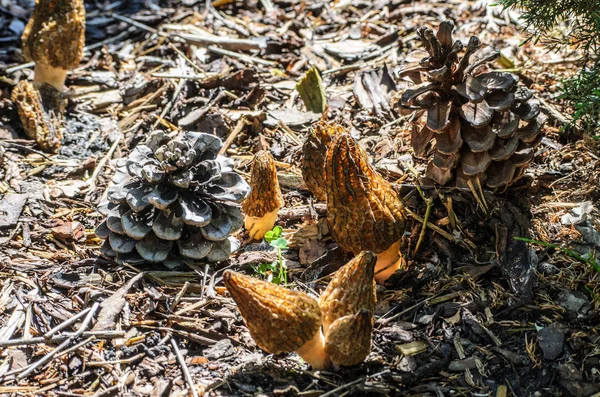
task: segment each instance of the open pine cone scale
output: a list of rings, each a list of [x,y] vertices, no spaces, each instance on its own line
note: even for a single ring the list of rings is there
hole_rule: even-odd
[[[160,130],[152,134],[145,143],[137,146],[127,159],[119,159],[113,182],[107,193],[108,204],[102,209],[107,218],[95,231],[98,236],[106,239],[101,251],[105,256],[115,258],[117,262],[127,261],[131,263],[160,262],[173,266],[185,262],[204,260],[211,262],[227,259],[238,243],[229,236],[243,225],[243,220],[239,203],[249,194],[249,186],[240,175],[234,172],[231,160],[218,155],[222,144],[218,137],[207,134],[187,132],[181,140],[174,140]]]

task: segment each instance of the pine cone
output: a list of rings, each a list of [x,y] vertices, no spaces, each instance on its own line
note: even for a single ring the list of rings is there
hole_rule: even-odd
[[[115,259],[119,263],[163,262],[167,267],[173,267],[185,262],[204,260],[211,262],[226,260],[237,245],[237,241],[229,236],[243,225],[240,204],[249,193],[249,186],[240,175],[234,172],[231,160],[217,154],[223,143],[215,136],[202,133],[187,132],[181,140],[174,140],[161,131],[155,131],[144,144],[137,145],[128,158],[119,161],[112,185],[107,192],[108,203],[106,208],[99,208],[108,217],[95,229],[98,236],[106,239],[101,249],[102,254]]]
[[[444,185],[454,181],[458,187],[466,187],[471,182],[496,188],[509,186],[522,177],[526,168],[533,159],[535,148],[542,140],[541,128],[546,118],[540,112],[539,104],[528,89],[518,85],[518,77],[510,73],[483,70],[486,64],[501,56],[499,51],[491,48],[480,49],[481,43],[477,37],[471,37],[463,57],[459,59],[458,53],[463,50],[463,43],[452,39],[453,22],[443,21],[436,35],[430,28],[420,28],[417,32],[427,52],[419,51],[408,56],[413,59],[423,58],[404,66],[399,75],[408,77],[418,85],[403,92],[400,103],[402,107],[416,110],[415,115],[417,122],[413,129],[412,144],[416,157],[426,156],[429,142],[434,138],[436,143],[434,153],[430,156],[426,176],[439,184]]]

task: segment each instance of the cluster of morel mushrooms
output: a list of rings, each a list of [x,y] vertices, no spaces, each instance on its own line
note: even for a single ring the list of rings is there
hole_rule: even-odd
[[[361,363],[370,352],[376,282],[382,283],[405,264],[400,251],[400,240],[405,230],[406,213],[397,190],[373,168],[366,153],[343,126],[323,120],[313,125],[303,146],[302,171],[307,186],[317,199],[326,201],[328,226],[338,245],[356,256],[334,274],[326,290],[317,298],[232,271],[225,271],[224,281],[258,346],[271,354],[295,351],[316,369],[329,369]],[[272,155],[264,150],[255,155],[252,166],[249,196],[247,184],[234,172],[231,161],[218,155],[221,140],[208,134],[187,133],[178,141],[157,131],[118,165],[113,185],[108,191],[107,218],[97,229],[98,236],[106,239],[101,253],[118,261],[160,262],[197,260],[220,261],[232,252],[231,234],[243,225],[238,203],[242,202],[245,228],[252,239],[260,240],[274,227],[283,200]],[[484,206],[482,187],[505,188],[521,178],[541,140],[541,128],[545,120],[531,92],[518,84],[518,78],[510,73],[490,71],[487,65],[499,56],[499,51],[485,47],[473,36],[465,48],[461,42],[452,40],[453,23],[444,21],[437,32],[422,27],[416,32],[425,48],[407,56],[407,64],[398,71],[399,76],[416,84],[402,93],[398,108],[412,114],[413,127],[412,142],[415,155],[429,159],[426,177],[438,184],[469,188]],[[64,103],[61,95],[67,71],[81,61],[84,38],[85,14],[82,0],[39,0],[23,35],[24,55],[35,62],[35,84],[22,80],[12,91],[26,133],[45,150],[56,150],[60,144]]]
[[[303,175],[309,189],[319,198],[327,200],[328,222],[332,236],[342,248],[355,254],[355,258],[335,273],[327,288],[317,300],[304,293],[295,291],[231,271],[226,271],[224,275],[225,284],[237,305],[257,345],[267,352],[275,354],[294,351],[316,369],[327,369],[355,365],[363,361],[370,351],[375,301],[375,280],[381,284],[404,263],[398,246],[405,227],[405,212],[399,196],[391,184],[373,169],[365,152],[342,126],[338,124],[321,121],[312,127],[303,148]],[[242,206],[246,214],[245,224],[250,236],[259,240],[274,226],[282,201],[273,158],[269,152],[262,151],[256,154],[251,171],[251,193]]]
[[[35,63],[33,84],[25,80],[20,81],[12,92],[12,100],[16,105],[26,135],[37,142],[44,151],[55,152],[60,146],[64,128],[63,117],[65,102],[63,95],[68,70],[78,66],[82,58],[85,39],[85,10],[83,0],[36,0],[35,9],[22,35],[23,52],[27,60]]]

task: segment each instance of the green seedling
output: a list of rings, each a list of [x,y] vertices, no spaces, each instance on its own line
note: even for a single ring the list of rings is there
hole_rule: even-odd
[[[278,256],[277,260],[271,263],[263,263],[257,266],[253,267],[256,273],[266,278],[270,282],[277,284],[287,284],[287,266],[283,263],[282,252],[283,249],[287,249],[287,240],[281,236],[283,230],[281,226],[275,226],[272,230],[267,232],[264,237],[264,240],[277,250]]]

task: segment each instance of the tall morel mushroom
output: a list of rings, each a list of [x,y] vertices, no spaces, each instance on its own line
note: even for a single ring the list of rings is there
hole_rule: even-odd
[[[274,227],[279,210],[284,204],[273,157],[268,151],[260,151],[255,156],[253,160],[251,172],[251,192],[247,199],[243,202],[242,207],[245,213],[245,226],[250,237],[256,240],[262,239],[266,233]]]
[[[470,38],[463,56],[459,56],[464,44],[452,39],[453,22],[443,21],[436,35],[431,29],[425,27],[418,29],[417,33],[427,52],[419,51],[410,55],[409,59],[420,60],[409,63],[400,70],[399,75],[408,77],[418,85],[405,91],[401,97],[400,106],[415,111],[415,123],[412,136],[412,144],[416,157],[426,156],[430,140],[435,139],[435,149],[429,160],[426,176],[440,185],[454,183],[459,187],[474,189],[486,185],[491,188],[501,188],[512,184],[523,176],[525,170],[534,157],[535,147],[542,141],[541,129],[546,119],[540,112],[539,104],[528,89],[518,83],[518,76],[507,72],[491,71],[485,66],[500,56],[500,51],[481,47],[480,40],[474,36]]]
[[[320,121],[311,126],[307,140],[303,143],[301,168],[304,180],[310,192],[318,199],[324,201],[326,200],[325,171],[325,166],[327,150],[334,136],[341,133],[347,133],[347,130],[342,126],[333,122]]]
[[[362,251],[372,251],[378,256],[375,268],[375,278],[378,283],[382,283],[402,265],[403,259],[399,251],[399,243],[405,228],[405,210],[398,194],[394,189],[369,163],[367,154],[348,133],[335,136],[327,153],[326,174],[328,222],[331,234],[340,247],[356,254]]]
[[[234,272],[227,270],[224,275],[224,281],[255,341],[260,348],[272,354],[287,353],[294,351],[315,369],[330,369],[335,367],[356,365],[364,360],[370,351],[372,330],[372,313],[375,303],[373,275],[376,256],[369,252],[359,255],[351,262],[338,271],[332,278],[326,292],[318,301],[305,294]]]
[[[169,267],[202,260],[210,262],[225,260],[237,246],[237,241],[230,234],[241,228],[243,221],[240,204],[249,193],[249,186],[240,175],[234,172],[231,160],[217,154],[223,143],[215,136],[203,133],[187,132],[180,141],[173,139],[160,130],[150,135],[146,142],[137,146],[126,159],[119,160],[113,182],[107,193],[108,204],[100,210],[108,217],[96,228],[96,234],[105,240],[101,250],[105,256],[113,258],[119,263],[162,262]]]
[[[82,58],[85,39],[85,10],[83,0],[36,0],[36,5],[33,13],[22,35],[23,50],[25,57],[35,63],[35,81],[52,85],[59,91],[63,91],[66,77],[68,70],[78,66]]]

